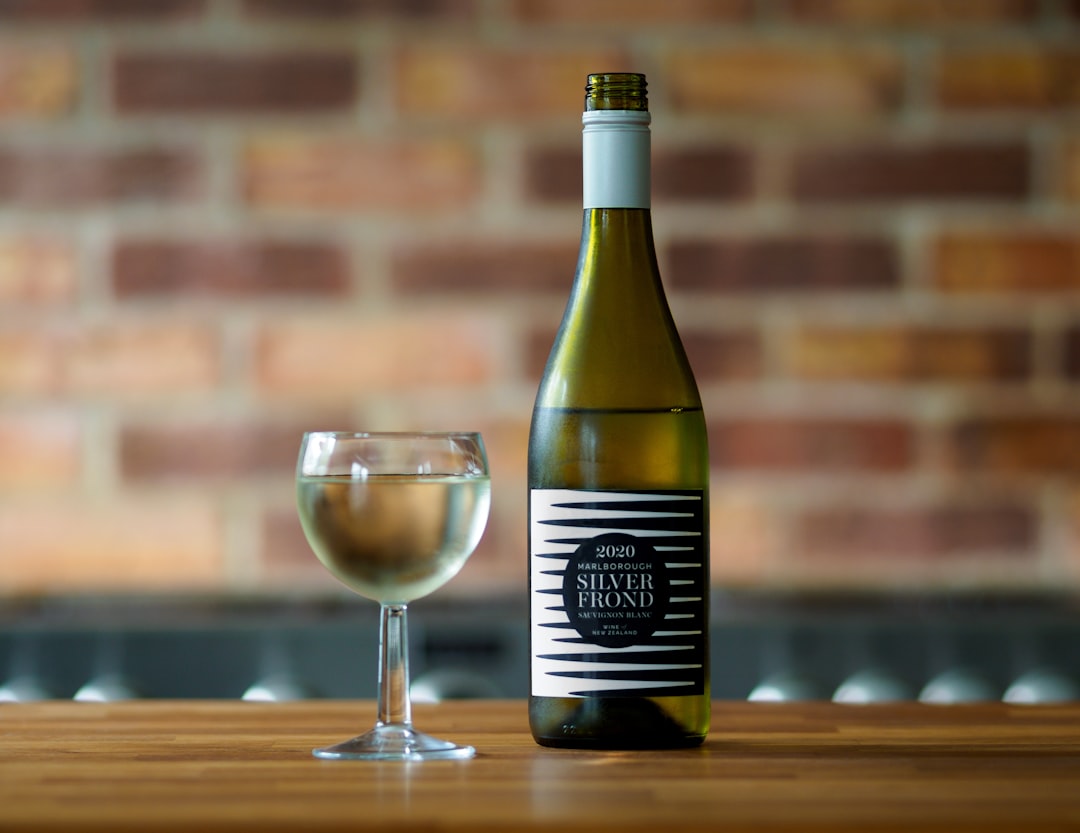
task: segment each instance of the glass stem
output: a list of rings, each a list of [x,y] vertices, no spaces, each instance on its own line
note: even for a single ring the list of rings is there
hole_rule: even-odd
[[[378,706],[378,724],[405,727],[411,727],[411,709],[409,693],[410,678],[408,661],[407,604],[382,604],[381,609],[380,634],[380,656]]]

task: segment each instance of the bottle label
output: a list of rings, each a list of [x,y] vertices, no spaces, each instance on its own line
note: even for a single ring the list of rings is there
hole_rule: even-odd
[[[532,644],[532,695],[546,697],[701,695],[706,691],[707,564],[704,491],[680,490],[654,492],[535,489],[530,492],[530,563]]]

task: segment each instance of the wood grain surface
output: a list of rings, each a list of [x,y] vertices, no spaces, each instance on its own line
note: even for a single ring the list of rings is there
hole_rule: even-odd
[[[204,701],[137,701],[111,704],[60,702],[0,705],[0,830],[275,830],[606,831],[790,830],[1037,831],[1080,830],[1080,705],[1026,707],[993,704],[970,706],[714,703],[712,734],[701,749],[657,752],[592,752],[540,748],[529,735],[522,701],[462,701],[415,708],[417,727],[477,746],[478,756],[471,761],[414,763],[324,762],[311,758],[310,749],[369,729],[374,713],[373,703],[321,701],[287,704]]]

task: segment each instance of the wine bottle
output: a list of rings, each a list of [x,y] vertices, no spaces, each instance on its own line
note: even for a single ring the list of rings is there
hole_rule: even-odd
[[[701,399],[665,296],[655,253],[650,212],[650,126],[645,76],[627,73],[589,74],[583,119],[584,214],[579,259],[570,297],[539,387],[532,418],[528,450],[531,661],[529,712],[532,735],[541,745],[602,748],[655,748],[697,745],[707,736],[710,713],[708,650],[708,449]]]

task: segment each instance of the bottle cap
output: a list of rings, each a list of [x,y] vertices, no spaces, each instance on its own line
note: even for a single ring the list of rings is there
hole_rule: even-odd
[[[596,73],[588,75],[585,100],[585,111],[604,110],[633,110],[648,111],[647,84],[645,75],[634,73]]]

